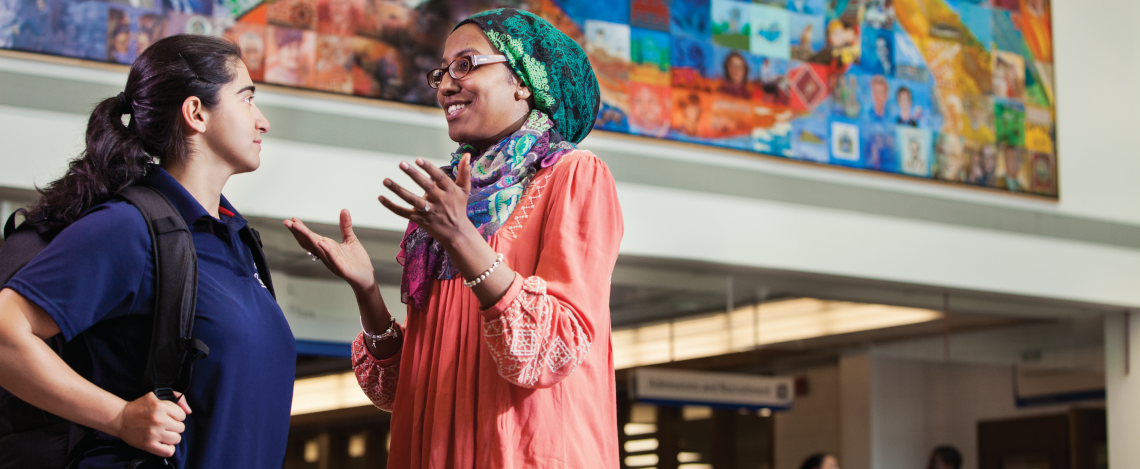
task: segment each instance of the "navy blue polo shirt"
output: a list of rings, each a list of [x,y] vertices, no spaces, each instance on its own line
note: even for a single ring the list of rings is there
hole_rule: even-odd
[[[296,357],[295,340],[279,306],[259,279],[250,248],[241,241],[238,231],[247,223],[222,196],[221,220],[213,218],[168,172],[158,168],[143,182],[158,189],[174,204],[192,231],[198,260],[198,289],[193,336],[209,346],[209,357],[195,362],[191,384],[185,395],[192,411],[172,462],[178,468],[281,468],[286,450]],[[44,309],[55,321],[68,341],[82,333],[89,344],[94,363],[94,383],[130,402],[149,391],[142,381],[153,321],[153,287],[154,265],[151,243],[144,218],[138,210],[126,202],[115,200],[93,208],[82,218],[62,231],[41,253],[5,285]],[[87,453],[81,468],[118,468],[138,454],[119,440],[100,434],[100,447]]]

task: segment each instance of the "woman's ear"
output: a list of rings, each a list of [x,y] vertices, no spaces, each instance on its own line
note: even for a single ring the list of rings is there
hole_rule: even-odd
[[[195,96],[190,96],[184,102],[182,106],[182,114],[183,122],[190,128],[199,133],[205,132],[208,118],[205,108],[199,97]]]

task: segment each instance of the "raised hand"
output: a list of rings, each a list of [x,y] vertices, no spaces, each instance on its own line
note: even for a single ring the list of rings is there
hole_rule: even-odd
[[[339,243],[330,238],[314,233],[298,218],[284,220],[284,224],[291,232],[302,248],[317,256],[324,265],[337,276],[345,280],[358,292],[375,287],[374,267],[368,254],[353,231],[350,212],[345,209],[340,212],[340,226],[343,240]]]
[[[405,162],[400,163],[400,168],[411,177],[413,181],[425,191],[422,197],[416,195],[389,179],[384,179],[384,185],[412,207],[404,207],[383,196],[379,196],[379,201],[392,212],[417,224],[438,241],[446,245],[451,240],[459,236],[466,230],[473,230],[474,226],[467,216],[467,203],[471,185],[470,172],[470,154],[464,154],[459,161],[455,182],[441,169],[418,157],[415,163],[422,171]]]
[[[442,171],[421,158],[415,161],[422,171],[407,163],[401,163],[400,168],[406,173],[426,192],[420,198],[387,178],[383,183],[399,197],[409,204],[411,208],[398,205],[384,196],[379,197],[380,202],[392,212],[418,224],[448,252],[462,276],[467,280],[478,277],[497,261],[498,254],[482,236],[467,216],[467,203],[471,188],[470,163],[470,154],[464,154],[458,164],[455,182]],[[484,307],[489,307],[501,298],[513,281],[516,273],[507,265],[502,265],[483,281],[471,290]]]

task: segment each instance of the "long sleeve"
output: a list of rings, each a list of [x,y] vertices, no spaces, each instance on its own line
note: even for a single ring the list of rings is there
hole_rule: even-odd
[[[391,412],[395,398],[400,366],[401,351],[394,356],[384,360],[379,360],[373,357],[365,343],[364,333],[362,331],[352,345],[352,366],[360,387],[374,404],[382,410]],[[402,329],[399,336],[405,336]],[[401,328],[397,323],[394,327]]]
[[[531,388],[548,388],[567,378],[584,360],[592,347],[596,331],[610,327],[609,306],[609,284],[623,232],[623,224],[614,181],[606,166],[592,154],[586,153],[555,167],[550,186],[549,206],[541,219],[532,219],[527,223],[541,223],[538,263],[534,275],[525,278],[519,274],[500,302],[483,312],[483,336],[501,376],[516,385]]]

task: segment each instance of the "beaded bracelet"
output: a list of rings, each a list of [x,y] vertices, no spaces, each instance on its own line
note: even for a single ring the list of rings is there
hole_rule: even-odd
[[[394,317],[391,317],[389,327],[382,333],[378,335],[370,333],[364,327],[361,320],[361,325],[364,335],[370,340],[373,349],[377,348],[377,342],[393,337],[397,336],[397,331],[395,327],[396,321]]]
[[[485,271],[481,274],[475,279],[470,281],[464,281],[464,287],[471,288],[479,284],[489,276],[497,267],[503,261],[503,256],[500,252],[497,256],[496,261]]]

